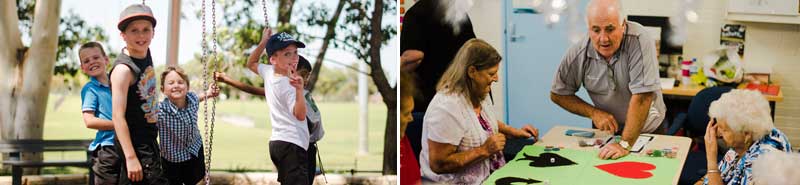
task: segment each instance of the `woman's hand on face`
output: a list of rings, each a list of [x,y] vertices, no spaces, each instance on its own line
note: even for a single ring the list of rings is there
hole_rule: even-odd
[[[716,129],[717,127],[715,120],[715,118],[712,118],[709,122],[707,126],[706,131],[704,138],[705,141],[706,153],[708,161],[716,161],[717,157],[718,150],[717,135]]]

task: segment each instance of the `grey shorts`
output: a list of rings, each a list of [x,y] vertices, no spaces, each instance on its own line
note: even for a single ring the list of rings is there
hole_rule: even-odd
[[[99,185],[116,185],[118,182],[121,167],[120,169],[121,162],[120,157],[113,146],[98,146],[92,153],[92,171],[95,173],[94,184]]]

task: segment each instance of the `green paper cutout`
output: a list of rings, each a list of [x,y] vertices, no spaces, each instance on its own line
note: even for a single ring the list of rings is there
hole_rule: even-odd
[[[529,145],[524,147],[516,156],[513,160],[509,161],[506,165],[492,173],[483,183],[487,185],[493,185],[497,179],[508,177],[514,177],[530,179],[535,179],[544,182],[548,182],[552,185],[572,185],[583,184],[602,185],[606,184],[623,185],[634,185],[645,184],[649,185],[666,184],[672,184],[680,165],[680,160],[676,158],[654,157],[638,156],[639,154],[634,153],[616,160],[603,160],[598,157],[598,151],[587,151],[568,149],[566,148],[556,152],[550,151],[575,162],[578,165],[573,165],[550,167],[533,167],[529,166],[530,161],[524,160],[517,161],[517,159],[524,158],[523,153],[532,156],[538,156],[542,153],[545,153],[544,146]],[[650,170],[653,176],[645,179],[633,179],[618,177],[594,166],[612,163],[623,162],[625,161],[632,161],[648,163],[656,166],[656,169]]]

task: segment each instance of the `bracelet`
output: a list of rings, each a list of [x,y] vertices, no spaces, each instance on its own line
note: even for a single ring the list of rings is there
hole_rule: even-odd
[[[707,170],[707,173],[720,173],[720,171],[718,170],[713,169],[715,170]]]

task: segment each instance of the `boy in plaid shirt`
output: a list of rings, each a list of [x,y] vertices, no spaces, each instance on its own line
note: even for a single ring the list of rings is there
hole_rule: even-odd
[[[169,180],[170,184],[197,184],[205,175],[205,168],[202,139],[197,124],[197,113],[200,101],[218,96],[218,90],[214,84],[210,85],[209,89],[203,94],[198,95],[192,92],[188,92],[190,86],[187,75],[180,68],[174,67],[168,67],[161,75],[161,91],[167,97],[159,104],[158,120],[157,125],[159,129],[160,149],[165,172],[165,177]]]

